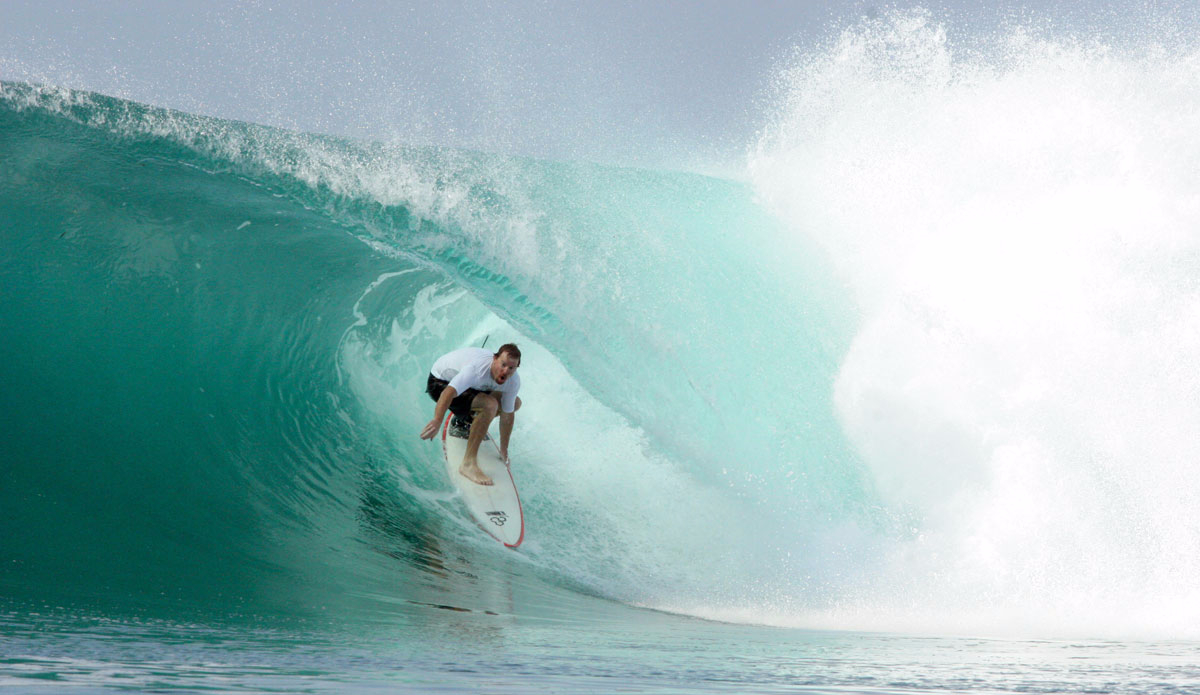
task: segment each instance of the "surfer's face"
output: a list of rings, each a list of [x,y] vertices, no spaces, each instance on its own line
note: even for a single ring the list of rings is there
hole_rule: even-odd
[[[491,375],[494,381],[498,384],[503,384],[515,372],[519,365],[519,360],[515,359],[509,354],[505,352],[494,358],[491,367]]]

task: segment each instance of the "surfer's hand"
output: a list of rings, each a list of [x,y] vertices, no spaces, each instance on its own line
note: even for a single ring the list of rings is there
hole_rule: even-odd
[[[439,423],[437,419],[434,419],[427,423],[420,434],[421,439],[431,439],[435,437],[439,428]]]

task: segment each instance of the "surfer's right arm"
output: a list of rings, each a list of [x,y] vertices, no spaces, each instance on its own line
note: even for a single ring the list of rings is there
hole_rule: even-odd
[[[451,402],[458,395],[455,387],[447,385],[443,390],[436,404],[433,419],[427,423],[421,432],[420,437],[423,439],[431,439],[435,437],[448,409]]]

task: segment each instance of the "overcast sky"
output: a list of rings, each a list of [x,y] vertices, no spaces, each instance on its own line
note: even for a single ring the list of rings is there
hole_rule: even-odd
[[[738,158],[762,123],[770,80],[789,51],[814,44],[854,19],[881,12],[877,3],[764,0],[710,0],[553,2],[529,0],[482,2],[229,2],[210,0],[84,2],[0,0],[0,77],[77,87],[193,112],[306,130],[423,144],[437,144],[553,158],[577,158],[616,163],[697,167]],[[1065,28],[1093,13],[1085,4],[1036,2],[1017,4],[957,0],[928,4],[934,17],[984,32],[1015,16],[1053,16]]]

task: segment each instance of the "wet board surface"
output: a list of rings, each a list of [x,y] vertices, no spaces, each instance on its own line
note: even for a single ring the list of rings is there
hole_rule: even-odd
[[[501,460],[497,443],[490,437],[481,443],[477,458],[480,468],[494,481],[492,486],[479,485],[461,475],[459,469],[466,450],[467,439],[449,435],[449,413],[442,427],[443,450],[446,469],[452,483],[461,493],[464,502],[472,517],[487,533],[509,547],[515,548],[522,543],[524,535],[524,523],[522,510],[516,486],[509,467]]]

